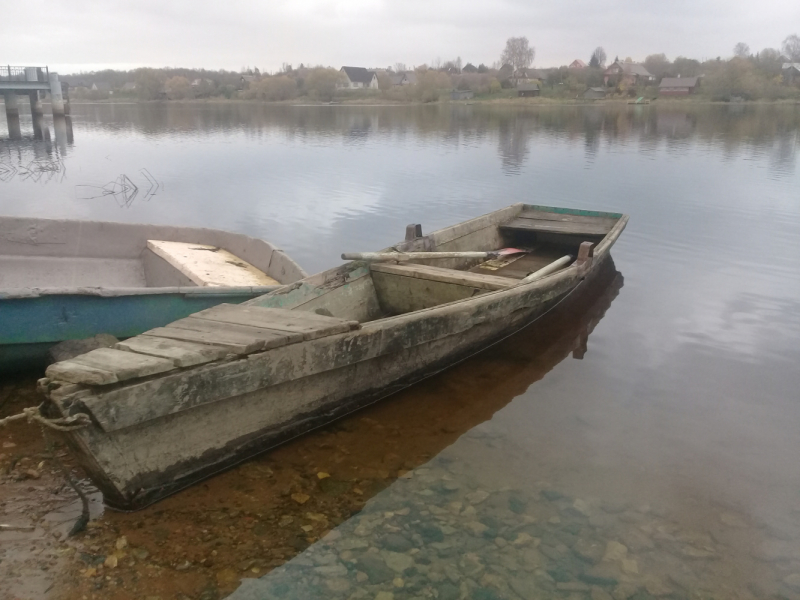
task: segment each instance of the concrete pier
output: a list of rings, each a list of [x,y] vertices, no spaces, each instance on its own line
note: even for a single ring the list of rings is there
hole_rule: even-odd
[[[5,108],[7,116],[19,116],[18,98],[16,92],[5,92],[4,95]]]
[[[8,128],[9,138],[12,140],[17,140],[21,139],[21,128],[17,93],[7,92],[3,94]]]
[[[29,96],[31,112],[32,115],[43,115],[43,108],[42,103],[40,97],[40,92],[37,90],[29,92]]]
[[[65,104],[60,81],[56,73],[49,74],[50,93],[52,109],[53,116],[65,116]]]
[[[64,116],[69,114],[69,98],[65,95],[57,73],[50,73],[48,67],[27,67],[0,65],[0,92],[4,97],[6,113],[9,127],[9,135],[13,139],[20,134],[18,94],[28,95],[34,122],[34,135],[41,128],[36,126],[36,117],[43,115],[41,92],[49,93],[54,116]]]

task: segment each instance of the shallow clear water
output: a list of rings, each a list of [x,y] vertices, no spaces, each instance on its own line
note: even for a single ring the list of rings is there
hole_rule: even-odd
[[[395,481],[397,465],[363,511],[258,584],[255,593],[303,597],[439,598],[629,597],[800,597],[800,244],[800,106],[698,106],[493,108],[484,106],[400,107],[276,107],[207,105],[74,105],[71,143],[48,122],[51,141],[33,141],[31,120],[22,119],[23,141],[9,141],[0,123],[0,214],[197,225],[234,230],[262,237],[286,249],[309,273],[337,265],[340,252],[374,250],[401,239],[407,223],[421,222],[425,232],[517,202],[627,212],[632,220],[612,252],[625,284],[591,334],[584,360],[562,360],[575,345],[569,314],[540,336],[501,346],[378,407],[369,418],[400,432],[398,440],[374,449],[411,472]],[[448,431],[444,441],[421,453],[415,441],[426,429]],[[426,424],[391,413],[392,402],[411,414],[425,407]],[[532,355],[523,349],[537,344],[560,348],[551,356]],[[453,411],[475,409],[484,403],[493,409],[461,421]],[[124,174],[139,189],[107,187]],[[321,469],[345,480],[317,457],[305,470]]]

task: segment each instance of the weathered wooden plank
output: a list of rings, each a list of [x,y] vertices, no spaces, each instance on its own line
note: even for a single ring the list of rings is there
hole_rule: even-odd
[[[434,281],[490,290],[504,289],[514,284],[509,279],[488,274],[446,269],[428,265],[406,264],[374,264],[370,266],[372,271]]]
[[[517,218],[507,224],[501,225],[500,229],[504,231],[526,231],[565,234],[580,235],[604,236],[611,230],[611,226],[603,223],[578,223],[544,220],[528,218]]]
[[[377,291],[380,304],[385,314],[390,315],[403,314],[473,297],[487,292],[487,290],[457,283],[437,281],[421,278],[403,276],[398,274],[375,271],[373,275],[374,284]],[[511,285],[513,280],[506,279]]]
[[[199,286],[230,286],[228,287],[279,285],[280,282],[270,277],[248,262],[221,248],[209,245],[169,241],[147,240],[147,246],[152,252],[164,259]]]
[[[111,372],[70,361],[63,361],[49,366],[46,370],[46,376],[52,380],[70,382],[68,383],[95,385],[105,385],[118,382],[117,376]]]
[[[223,346],[231,349],[238,354],[246,354],[301,341],[304,337],[301,333],[281,331],[188,317],[174,322],[163,328],[158,328],[144,333],[148,335],[197,343]]]
[[[223,358],[231,351],[227,348],[219,346],[192,343],[178,340],[161,338],[149,336],[137,336],[121,342],[117,343],[115,347],[122,350],[171,360],[176,367],[187,367],[206,363]]]
[[[113,373],[118,381],[124,381],[130,379],[147,376],[175,369],[173,362],[165,359],[128,352],[111,348],[99,348],[64,362],[71,362]]]
[[[576,215],[525,209],[516,217],[524,219],[547,220],[561,222],[596,224],[597,223],[608,225],[609,229],[619,220],[611,217],[604,217],[584,215]]]
[[[302,334],[303,338],[308,340],[346,332],[358,328],[360,324],[356,321],[348,321],[304,311],[292,311],[254,306],[243,306],[223,304],[193,314],[191,318],[217,322],[258,327],[284,332],[290,332]]]
[[[380,311],[368,267],[362,263],[348,263],[334,269],[306,278],[302,281],[282,288],[272,293],[247,301],[239,306],[257,306],[313,312],[317,309],[324,309],[331,314],[340,318],[365,322],[380,317]]]

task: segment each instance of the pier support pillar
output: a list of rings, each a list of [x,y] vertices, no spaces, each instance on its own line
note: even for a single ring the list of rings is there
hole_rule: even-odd
[[[5,108],[7,116],[19,116],[19,110],[17,94],[14,92],[6,92],[4,94]]]
[[[41,100],[38,91],[30,91],[29,94],[31,113],[33,115],[43,115],[43,109]]]
[[[16,93],[10,92],[4,93],[4,100],[8,126],[9,138],[13,140],[21,139],[21,127],[20,123],[18,101]]]
[[[50,92],[53,116],[59,115],[64,116],[65,114],[65,104],[60,81],[57,73],[49,73]]]
[[[71,118],[67,116],[53,116],[54,131],[56,144],[62,154],[66,152],[67,146],[70,140],[69,141],[71,130]],[[70,120],[69,127],[67,121]]]

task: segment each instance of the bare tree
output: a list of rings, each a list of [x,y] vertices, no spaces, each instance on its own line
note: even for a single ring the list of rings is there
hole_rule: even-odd
[[[742,58],[747,58],[750,54],[750,49],[749,45],[743,42],[738,42],[734,47],[733,51],[735,56]]]
[[[604,67],[606,62],[607,56],[605,51],[603,47],[597,47],[593,52],[590,58],[589,66],[597,68]]]
[[[400,62],[396,62],[394,66],[394,71],[398,73],[403,73],[407,71],[408,70],[405,63]]]
[[[800,36],[794,34],[789,36],[782,42],[782,52],[793,62],[800,62]]]
[[[535,55],[535,48],[529,46],[529,42],[527,37],[513,37],[508,39],[504,50],[501,56],[501,63],[505,64],[509,64],[513,66],[515,70],[530,66],[534,59]]]

